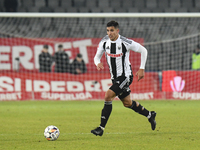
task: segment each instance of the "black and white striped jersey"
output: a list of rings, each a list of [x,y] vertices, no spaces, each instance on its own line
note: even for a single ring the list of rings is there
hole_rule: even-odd
[[[125,76],[129,78],[130,75],[132,75],[132,71],[130,62],[129,60],[129,56],[130,50],[141,53],[141,64],[140,68],[143,69],[144,69],[146,61],[147,55],[147,51],[143,46],[136,42],[132,40],[127,38],[120,35],[116,41],[111,41],[107,35],[101,40],[98,46],[96,54],[94,58],[94,62],[96,66],[100,63],[100,60],[104,52],[109,66],[111,77],[111,79],[114,79],[120,76]]]

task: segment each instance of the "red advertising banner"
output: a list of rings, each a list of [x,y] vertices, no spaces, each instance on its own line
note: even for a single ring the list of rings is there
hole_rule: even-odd
[[[90,74],[74,75],[66,73],[7,73],[0,73],[0,100],[28,100],[32,99],[39,100],[86,100],[103,99],[106,91],[108,90],[111,85],[110,74]],[[154,99],[154,92],[159,92],[159,84],[158,77],[157,73],[147,73],[144,79],[138,82],[136,77],[135,77],[131,86],[130,87],[132,92],[130,96],[134,99]]]
[[[6,72],[8,73],[0,73],[0,100],[88,100],[103,99],[106,92],[112,83],[111,82],[109,73],[107,74],[96,73],[92,74],[88,73],[79,75],[74,75],[66,73],[13,73]],[[131,91],[131,99],[137,100],[164,99],[173,99],[196,100],[200,99],[200,78],[199,80],[200,72],[198,71],[163,71],[162,88],[160,83],[159,76],[157,72],[145,72],[145,78],[138,82],[136,77],[134,77],[133,82],[130,87]]]
[[[200,99],[200,80],[199,75],[200,77],[200,71],[177,71],[172,70],[168,71],[163,71],[162,75],[163,79],[162,84],[162,90],[164,94],[165,92],[165,98],[168,99],[186,99],[184,100],[191,99],[196,100]]]

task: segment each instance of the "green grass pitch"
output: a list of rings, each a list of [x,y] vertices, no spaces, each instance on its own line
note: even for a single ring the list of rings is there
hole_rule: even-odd
[[[20,101],[0,102],[0,122],[1,126],[0,135],[0,150],[52,150],[56,149],[61,150],[200,150],[200,101],[179,101],[154,100],[150,101],[138,101],[149,110],[155,110],[157,113],[156,122],[157,120],[157,127],[155,131],[151,130],[150,124],[146,118],[124,107],[120,101],[113,101],[113,110],[103,135],[102,137],[96,136],[90,133],[90,130],[98,126],[100,121],[100,115],[104,102],[102,101]],[[54,125],[58,127],[60,131],[60,137],[55,141],[48,141],[45,139],[43,134],[44,130],[48,125]]]

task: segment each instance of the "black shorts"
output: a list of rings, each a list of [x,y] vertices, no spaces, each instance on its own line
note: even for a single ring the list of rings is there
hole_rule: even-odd
[[[115,92],[116,96],[120,97],[118,98],[121,99],[122,99],[129,95],[131,91],[129,87],[133,80],[133,76],[130,76],[128,80],[128,78],[124,76],[119,76],[121,77],[117,77],[117,78],[112,80],[113,85],[108,89],[110,89]]]

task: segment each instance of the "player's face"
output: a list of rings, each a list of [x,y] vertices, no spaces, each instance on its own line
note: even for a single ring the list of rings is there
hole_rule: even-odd
[[[110,26],[112,27],[107,27],[107,33],[111,41],[113,41],[117,40],[117,39],[119,35],[118,36],[119,30],[120,29],[113,27],[115,26]]]

